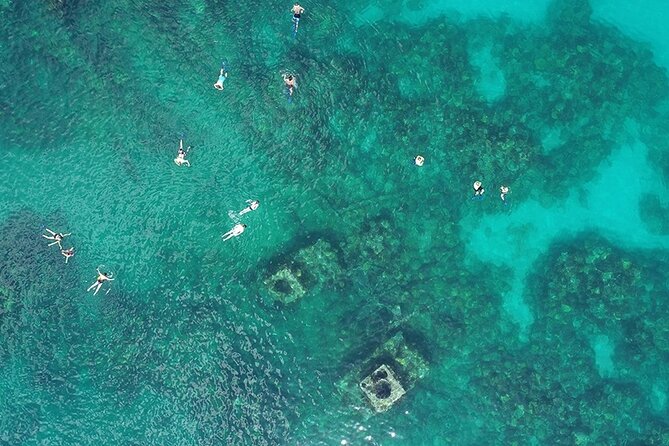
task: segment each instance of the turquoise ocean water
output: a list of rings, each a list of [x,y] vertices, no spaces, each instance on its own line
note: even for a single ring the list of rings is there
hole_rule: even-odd
[[[222,1],[0,0],[0,149],[3,155],[0,197],[0,445],[669,445],[669,89],[669,5],[665,1],[579,0],[376,1],[307,3],[296,38],[291,34],[290,2],[249,1],[242,6]],[[407,393],[385,412],[375,414],[358,383],[384,363],[392,369]],[[47,228],[72,233],[64,242],[77,251],[69,263],[39,235]],[[96,266],[115,274],[96,296],[84,291],[96,278]],[[192,147],[189,168],[173,164],[181,134]],[[290,102],[280,79],[286,71],[297,75],[298,89]],[[229,73],[223,92],[212,89],[223,58]],[[240,237],[224,242],[219,237],[240,221],[248,226]],[[239,217],[247,199],[260,199],[260,209]],[[472,201],[474,180],[483,181],[486,198]],[[506,206],[498,196],[501,185],[511,187]],[[426,158],[423,168],[412,163],[418,153]]]

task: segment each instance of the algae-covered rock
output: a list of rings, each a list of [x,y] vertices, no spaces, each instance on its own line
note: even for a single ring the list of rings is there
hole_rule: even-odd
[[[308,270],[310,275],[315,278],[320,283],[336,281],[342,273],[342,269],[336,252],[330,243],[320,238],[313,244],[299,250],[295,256],[294,261]]]

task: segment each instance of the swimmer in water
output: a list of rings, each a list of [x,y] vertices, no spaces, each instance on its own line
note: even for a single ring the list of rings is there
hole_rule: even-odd
[[[283,77],[284,83],[288,90],[290,96],[292,96],[294,91],[297,87],[296,81],[294,76],[291,74],[284,74]]]
[[[214,85],[214,89],[215,88],[220,91],[224,89],[224,83],[228,75],[227,71],[226,71],[224,66],[222,66],[220,70],[220,73],[217,81]]]
[[[72,247],[68,249],[61,249],[61,253],[65,258],[65,262],[67,265],[69,258],[74,256],[74,248]]]
[[[485,191],[480,181],[475,181],[473,185],[474,193],[474,197],[472,198],[476,198],[483,199],[483,195]]]
[[[419,155],[417,155],[414,159],[415,165],[420,167],[423,166],[424,162],[425,161],[423,156]]]
[[[293,28],[293,34],[294,38],[296,36],[299,25],[300,17],[301,19],[301,14],[304,13],[304,8],[303,8],[297,3],[295,3],[290,11],[294,14],[292,19],[294,27]]]
[[[233,237],[236,237],[242,234],[247,226],[248,225],[242,224],[236,224],[231,230],[221,236],[222,237],[224,241],[228,240]]]
[[[291,11],[293,14],[293,18],[298,20],[301,18],[301,14],[305,11],[303,7],[302,7],[297,3],[295,3],[292,8]]]
[[[252,211],[256,210],[259,206],[259,201],[257,200],[246,200],[246,201],[249,205],[241,211],[240,211],[238,215],[240,216]]]
[[[42,234],[42,238],[43,237],[49,240],[54,240],[54,242],[48,244],[48,246],[51,246],[56,244],[62,249],[61,241],[67,236],[71,235],[71,233],[57,233],[53,231],[48,228],[44,228],[49,234],[50,235]]]
[[[501,186],[500,189],[500,197],[504,204],[505,205],[507,204],[506,200],[506,196],[509,192],[509,187],[505,186]]]
[[[100,272],[99,268],[96,268],[98,275],[96,282],[91,285],[87,290],[88,293],[91,289],[95,288],[94,295],[96,295],[99,290],[104,282],[107,281],[111,281],[115,280],[111,277],[111,274],[104,273]]]
[[[188,146],[186,150],[184,152],[183,145],[183,139],[180,139],[178,152],[177,154],[177,158],[174,159],[175,164],[179,166],[186,164],[187,168],[191,166],[189,161],[187,159],[186,161],[186,156],[191,148],[191,146]]]

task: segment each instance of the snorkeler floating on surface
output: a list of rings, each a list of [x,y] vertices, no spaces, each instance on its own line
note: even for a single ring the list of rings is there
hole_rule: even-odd
[[[224,89],[224,83],[228,75],[228,74],[225,68],[225,63],[223,62],[221,66],[220,73],[217,81],[214,85],[214,89],[215,88],[220,91]]]
[[[87,292],[88,292],[95,287],[94,295],[96,295],[105,281],[113,281],[113,274],[111,273],[102,273],[99,268],[96,268],[98,275],[96,282],[91,285],[87,290]]]
[[[509,192],[509,187],[507,186],[501,186],[500,189],[500,197],[504,204],[505,205],[507,204],[506,200],[506,196]]]
[[[67,236],[71,235],[71,233],[57,233],[47,228],[44,229],[51,235],[42,234],[42,238],[43,237],[49,240],[54,240],[54,242],[48,244],[48,246],[51,246],[56,244],[62,249],[61,241]]]
[[[187,167],[190,167],[190,163],[187,159],[186,161],[186,156],[191,148],[191,146],[188,146],[186,150],[184,152],[183,145],[183,139],[180,139],[178,152],[177,154],[177,158],[174,159],[175,164],[179,166],[186,163]]]
[[[69,258],[74,256],[74,247],[72,247],[68,249],[61,249],[61,253],[65,258],[65,262],[67,265]]]
[[[246,200],[246,201],[249,205],[238,213],[239,216],[243,215],[249,212],[256,210],[259,206],[259,201],[257,200]]]
[[[233,237],[236,237],[242,234],[247,226],[248,225],[242,224],[236,224],[231,230],[221,236],[222,237],[224,241],[226,241]]]
[[[288,90],[289,96],[293,95],[294,91],[297,87],[296,81],[295,77],[291,74],[283,74],[283,78],[285,85]]]
[[[296,36],[299,25],[300,17],[301,19],[301,14],[304,13],[304,8],[302,7],[297,3],[295,3],[290,11],[294,14],[292,19],[293,23],[293,37],[295,37]]]
[[[414,159],[414,161],[415,165],[420,167],[423,166],[425,160],[423,156],[419,155],[417,155]]]
[[[483,195],[485,191],[481,182],[479,181],[475,181],[473,185],[474,192],[474,196],[473,199],[483,199]]]

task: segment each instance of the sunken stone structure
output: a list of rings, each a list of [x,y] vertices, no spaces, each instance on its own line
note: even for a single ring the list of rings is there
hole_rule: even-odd
[[[401,332],[397,333],[376,349],[368,358],[348,373],[337,384],[343,403],[363,409],[371,405],[371,410],[363,410],[363,414],[370,416],[375,413],[385,412],[401,400],[401,397],[411,390],[417,381],[425,376],[429,370],[428,364],[421,354],[408,344]]]
[[[369,400],[372,405],[377,412],[383,412],[387,410],[406,393],[400,382],[397,379],[392,371],[387,365],[383,364],[371,374],[362,380],[360,387]]]
[[[306,291],[300,280],[302,274],[300,269],[292,269],[288,266],[284,266],[264,281],[270,295],[277,301],[288,304],[298,300],[303,297]]]
[[[288,254],[270,274],[263,280],[265,297],[268,303],[276,302],[284,304],[291,304],[303,298],[307,293],[316,292],[322,285],[336,281],[342,275],[342,271],[335,248],[328,242],[319,238],[315,243],[301,248]]]

